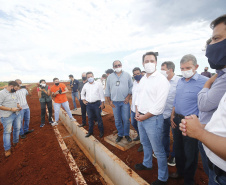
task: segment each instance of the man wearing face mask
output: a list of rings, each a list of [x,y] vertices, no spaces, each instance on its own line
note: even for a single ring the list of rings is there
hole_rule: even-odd
[[[58,78],[54,78],[53,80],[54,84],[55,85],[51,87],[52,96],[56,99],[53,100],[55,101],[54,104],[55,118],[55,122],[51,125],[54,126],[58,125],[59,117],[59,113],[61,106],[62,105],[67,113],[71,121],[76,121],[76,119],[74,119],[70,110],[69,105],[66,94],[68,91],[68,90],[65,84],[61,83],[59,83],[59,79]]]
[[[212,74],[209,72],[208,71],[208,67],[205,67],[204,72],[203,72],[200,74],[209,78],[211,78]]]
[[[77,98],[79,100],[78,88],[79,82],[78,80],[74,79],[74,76],[73,75],[69,75],[70,83],[70,85],[72,92],[71,96],[72,94],[72,99],[74,107],[73,111],[77,110],[77,107],[75,99]]]
[[[140,140],[143,147],[144,154],[143,163],[138,164],[134,165],[136,170],[152,170],[152,153],[154,152],[157,158],[158,166],[158,179],[151,184],[154,185],[166,185],[168,178],[168,171],[167,160],[164,148],[162,141],[163,117],[163,113],[167,98],[170,86],[168,81],[160,72],[156,70],[157,61],[157,57],[155,52],[148,52],[143,55],[143,65],[146,73],[140,81],[139,84],[139,92],[135,103],[136,107],[136,119],[138,122],[138,127],[140,136]]]
[[[19,112],[23,109],[22,108],[19,104],[17,97],[15,92],[19,89],[19,84],[15,81],[11,81],[8,83],[8,87],[7,87],[0,91],[0,112],[1,122],[3,126],[3,144],[5,152],[5,156],[7,157],[11,155],[11,138],[12,126],[13,128],[13,146],[16,146],[19,141],[19,135],[21,123],[21,116]]]
[[[196,72],[198,65],[195,56],[189,54],[184,56],[183,56],[180,62],[180,66],[183,78],[181,78],[178,82],[176,90],[176,94],[172,111],[171,116],[171,125],[174,130],[175,154],[177,172],[170,174],[170,178],[177,178],[184,177],[184,183],[187,185],[194,185],[194,176],[197,168],[198,162],[198,141],[192,138],[183,136],[179,129],[179,124],[184,117],[192,114],[199,115],[197,96],[200,91],[203,87],[208,78],[201,75]]]
[[[134,80],[133,84],[132,93],[132,97],[131,114],[131,124],[132,124],[134,128],[137,132],[138,135],[137,136],[133,141],[139,141],[140,139],[139,132],[138,128],[137,121],[135,118],[135,111],[136,113],[135,103],[139,90],[139,83],[142,77],[143,77],[141,73],[141,69],[137,67],[135,67],[132,72],[133,72],[133,76],[135,80]],[[139,152],[143,151],[143,148],[142,143],[138,149]]]
[[[98,124],[98,126],[100,133],[99,137],[102,138],[104,134],[103,121],[102,122],[101,112],[104,108],[104,103],[105,99],[103,89],[100,83],[96,82],[95,82],[93,73],[91,72],[87,72],[86,74],[88,82],[89,83],[86,83],[82,89],[81,96],[81,98],[83,102],[86,106],[88,116],[89,128],[88,134],[84,137],[88,137],[92,135],[93,135],[93,133],[94,119],[97,118]]]
[[[170,166],[174,166],[176,165],[175,160],[175,143],[173,143],[173,150],[170,154],[170,129],[171,125],[170,118],[172,110],[175,97],[176,93],[176,87],[180,77],[176,76],[174,72],[175,68],[175,66],[173,62],[169,61],[162,63],[161,68],[161,73],[166,77],[170,84],[170,88],[166,103],[166,105],[163,114],[164,121],[163,128],[163,136],[162,140],[165,150],[167,158],[170,156],[170,157],[168,160],[168,165]],[[172,128],[172,133],[174,137],[174,134],[173,130]]]
[[[129,102],[132,92],[132,88],[133,84],[131,76],[126,72],[122,70],[122,63],[118,60],[117,60],[113,62],[113,67],[115,71],[115,72],[108,76],[107,81],[106,92],[105,96],[107,97],[107,101],[108,101],[113,110],[115,120],[115,124],[118,131],[118,136],[116,140],[116,143],[120,142],[124,135],[128,142],[132,142],[132,141],[129,135],[130,127],[130,120],[129,122],[130,114],[130,106]]]
[[[79,100],[81,108],[82,120],[82,124],[78,126],[80,127],[84,127],[86,124],[86,106],[81,99],[81,92],[84,86],[87,82],[86,72],[83,72],[82,75],[82,82],[79,83],[78,91],[79,91],[80,98]]]

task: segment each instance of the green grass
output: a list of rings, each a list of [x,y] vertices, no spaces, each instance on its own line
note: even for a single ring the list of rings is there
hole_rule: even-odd
[[[0,82],[0,88],[8,84],[8,82]]]

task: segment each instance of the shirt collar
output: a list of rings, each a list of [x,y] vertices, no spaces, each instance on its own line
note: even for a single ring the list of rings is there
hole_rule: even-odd
[[[148,77],[147,76],[147,72],[145,75],[146,78],[153,77],[159,74],[159,73],[156,68],[156,71],[153,73]]]

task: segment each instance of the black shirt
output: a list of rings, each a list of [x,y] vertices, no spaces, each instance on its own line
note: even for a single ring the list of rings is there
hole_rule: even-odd
[[[72,89],[72,92],[77,92],[78,91],[79,81],[75,79],[72,81],[70,81],[70,86]],[[72,87],[71,86],[72,84],[74,86]]]

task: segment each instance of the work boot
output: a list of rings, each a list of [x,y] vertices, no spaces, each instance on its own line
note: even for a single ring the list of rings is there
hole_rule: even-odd
[[[10,149],[6,151],[5,152],[5,157],[9,157],[11,154],[11,149]]]
[[[83,127],[87,125],[86,124],[83,124],[79,125],[79,127]]]
[[[35,130],[33,129],[29,130],[28,131],[23,134],[26,135],[33,132]]]
[[[135,166],[136,171],[137,170],[152,170],[152,168],[149,168],[145,166],[141,163],[137,164]]]
[[[134,141],[139,141],[140,139],[139,134],[137,137],[132,140]]]
[[[123,137],[118,136],[116,139],[116,143],[120,142],[121,141]]]
[[[26,135],[22,134],[24,135],[20,135],[21,140],[22,139],[25,139],[26,137]]]
[[[93,135],[93,133],[89,133],[84,137],[91,137],[89,136]]]
[[[132,138],[131,140],[130,136],[125,136],[126,140],[127,138],[128,143],[132,142]]]

